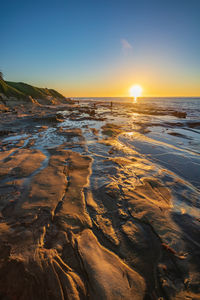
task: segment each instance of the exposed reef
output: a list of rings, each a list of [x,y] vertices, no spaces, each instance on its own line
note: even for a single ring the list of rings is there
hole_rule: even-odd
[[[154,114],[151,107],[145,107],[145,116],[140,112],[141,108],[118,104],[110,106],[106,102],[88,106],[83,103],[79,105],[70,103],[63,105],[46,107],[35,103],[32,107],[16,107],[15,111],[6,111],[0,115],[0,286],[0,300],[47,300],[90,299],[94,300],[167,299],[200,299],[200,240],[199,233],[200,185],[200,164],[198,146],[191,130],[198,130],[198,123],[185,119],[184,115],[165,111],[165,115],[170,115],[170,120],[151,119]],[[161,138],[156,140],[154,135],[158,132],[162,132]],[[168,138],[174,139],[170,144]]]

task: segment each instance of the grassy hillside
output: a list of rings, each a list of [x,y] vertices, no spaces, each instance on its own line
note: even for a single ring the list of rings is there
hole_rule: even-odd
[[[8,97],[12,97],[11,96],[19,98],[23,98],[30,95],[31,96],[34,98],[39,99],[44,99],[48,96],[53,96],[51,97],[57,98],[64,99],[65,97],[56,91],[52,89],[42,88],[35,87],[25,83],[21,82],[17,82],[5,81],[1,79],[0,80],[0,93],[2,93]]]
[[[8,97],[15,97],[20,98],[20,97],[24,98],[25,96],[25,94],[24,94],[20,91],[11,86],[8,85],[4,80],[0,79],[0,93],[2,93]]]
[[[55,90],[54,89],[50,89],[48,90],[51,94],[51,95],[57,98],[65,98],[65,97]]]

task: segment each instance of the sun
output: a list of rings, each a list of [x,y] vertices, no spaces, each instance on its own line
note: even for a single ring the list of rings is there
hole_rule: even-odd
[[[139,85],[133,85],[130,89],[130,96],[133,97],[134,97],[136,103],[137,100],[137,97],[140,97],[142,93],[142,87]]]

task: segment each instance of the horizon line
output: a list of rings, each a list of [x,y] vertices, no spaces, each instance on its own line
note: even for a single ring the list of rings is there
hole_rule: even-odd
[[[65,98],[129,98],[131,99],[135,97],[130,96],[65,96]],[[200,98],[200,94],[199,96],[149,96],[137,97],[137,99],[148,98]]]

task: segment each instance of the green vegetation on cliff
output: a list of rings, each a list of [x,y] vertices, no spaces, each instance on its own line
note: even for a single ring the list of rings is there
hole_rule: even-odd
[[[8,97],[24,98],[25,97],[30,96],[37,99],[46,99],[48,95],[49,96],[56,98],[65,99],[65,97],[56,91],[52,89],[42,88],[35,87],[28,84],[22,82],[18,82],[4,81],[4,80],[0,78],[0,93],[1,93]]]
[[[1,93],[8,97],[15,97],[19,98],[24,97],[26,96],[21,92],[13,87],[8,85],[4,80],[0,79],[0,93]]]

